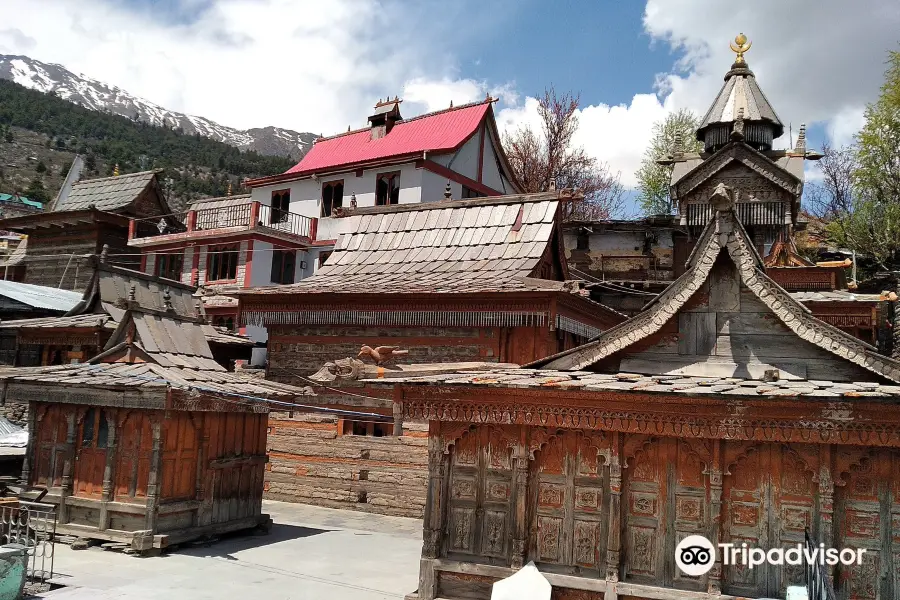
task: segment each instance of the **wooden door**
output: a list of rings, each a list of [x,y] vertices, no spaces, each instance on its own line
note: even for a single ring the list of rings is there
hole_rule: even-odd
[[[65,458],[69,414],[72,409],[64,411],[62,406],[58,405],[45,406],[45,410],[37,421],[35,440],[35,462],[30,482],[37,486],[55,487],[61,485],[63,466]],[[40,416],[43,407],[38,408]]]
[[[118,501],[128,501],[132,499],[146,499],[152,451],[152,441],[151,419],[149,414],[143,411],[130,411],[120,425],[120,430],[117,446],[117,462],[115,470],[115,496]]]
[[[836,581],[837,597],[843,600],[894,600],[900,593],[900,455],[890,452],[870,452],[863,449],[840,450],[846,455],[853,455],[847,462],[852,465],[836,487],[835,547],[841,548],[866,549],[861,565],[839,566]]]
[[[198,429],[194,424],[191,413],[180,412],[164,421],[162,447],[161,492],[160,497],[162,501],[193,499],[196,494],[197,485]],[[240,443],[242,432],[236,431],[234,438]],[[237,413],[235,417],[240,418],[243,414]],[[198,416],[198,420],[203,418]]]
[[[609,473],[600,453],[609,448],[601,433],[586,435],[581,432],[569,431],[555,436],[540,450],[533,466],[531,498],[530,505],[536,507],[532,520],[529,556],[544,569],[595,577],[605,573],[606,542]]]
[[[109,428],[106,411],[102,409],[93,407],[86,410],[79,426],[76,441],[74,495],[95,498],[101,497],[102,493],[103,474],[105,469]]]
[[[687,577],[674,566],[675,547],[685,537],[695,534],[709,536],[708,480],[702,459],[710,456],[710,448],[702,441],[693,439],[690,443],[673,438],[654,438],[647,436],[630,436],[626,442],[626,466],[624,470],[623,509],[625,520],[625,535],[623,541],[625,550],[624,575],[627,580],[655,585],[705,591],[707,577]]]
[[[734,462],[730,462],[723,483],[723,539],[739,547],[745,542],[749,548],[789,548],[803,542],[805,530],[814,526],[817,488],[812,476],[815,466],[807,462],[815,452],[809,452],[806,459],[790,448],[777,444],[762,444],[730,442],[726,447]],[[763,564],[752,569],[744,565],[724,565],[723,593],[752,596],[784,596],[787,585],[805,585],[803,566],[774,566]]]
[[[465,435],[454,445],[451,458],[447,529],[445,533],[446,552],[450,555],[461,555],[465,557],[479,557],[480,561],[506,565],[509,559],[510,519],[510,503],[512,495],[512,468],[511,447],[513,442],[500,427],[483,426]]]

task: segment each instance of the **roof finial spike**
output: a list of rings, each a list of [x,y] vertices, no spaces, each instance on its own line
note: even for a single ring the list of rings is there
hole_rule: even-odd
[[[120,176],[120,168],[118,163],[116,163],[114,167],[113,174],[114,177],[116,177]]]
[[[347,132],[350,132],[351,130],[351,126],[352,125],[348,124]]]
[[[454,104],[452,99],[451,99],[449,108],[453,108]]]
[[[355,191],[351,193],[350,203],[350,207],[355,209],[358,205],[357,202]]]
[[[106,263],[108,259],[109,251],[109,244],[104,244],[101,251],[100,258],[100,262],[102,263]]]
[[[801,123],[796,144],[794,149],[794,153],[799,154],[805,154],[807,150],[806,141],[806,123]]]
[[[232,183],[229,179],[227,190],[227,197],[231,197],[232,195]]]
[[[556,191],[557,187],[556,177],[551,177],[549,181],[548,187],[548,191]]]
[[[164,290],[163,296],[164,308],[166,311],[170,311],[174,310],[171,300],[171,294],[168,285]]]
[[[734,64],[745,64],[744,54],[751,48],[752,44],[743,33],[739,33],[735,38],[733,42],[730,43],[731,50],[735,52],[737,56]]]
[[[128,298],[129,301],[136,301],[136,285],[132,284],[129,289]]]
[[[448,180],[446,184],[444,192],[444,196],[445,200],[449,201],[452,200],[452,195],[451,184],[449,180]]]

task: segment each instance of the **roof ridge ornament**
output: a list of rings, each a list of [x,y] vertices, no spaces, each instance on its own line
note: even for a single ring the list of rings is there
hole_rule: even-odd
[[[744,57],[745,53],[751,49],[752,42],[748,40],[744,33],[739,33],[730,44],[731,50],[737,54],[735,64],[746,64]]]

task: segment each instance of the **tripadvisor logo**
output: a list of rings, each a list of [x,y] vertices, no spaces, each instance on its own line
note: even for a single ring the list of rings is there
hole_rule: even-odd
[[[786,565],[819,564],[823,566],[848,565],[861,565],[866,549],[845,548],[840,550],[833,548],[825,548],[823,543],[816,547],[808,547],[801,543],[787,548],[774,548],[767,551],[761,548],[749,547],[745,542],[738,546],[731,543],[719,543],[718,547],[724,565],[744,565],[751,569],[764,564],[779,566]],[[716,559],[716,547],[705,537],[698,535],[692,535],[683,539],[676,547],[675,558],[678,567],[685,575],[697,577],[706,574],[712,567]]]

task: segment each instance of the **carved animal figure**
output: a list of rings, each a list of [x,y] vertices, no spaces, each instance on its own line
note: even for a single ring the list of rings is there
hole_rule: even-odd
[[[400,350],[398,346],[380,346],[374,349],[367,345],[363,345],[357,357],[359,358],[366,357],[370,357],[376,364],[380,365],[394,357],[408,354],[409,350]]]

